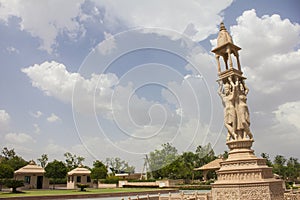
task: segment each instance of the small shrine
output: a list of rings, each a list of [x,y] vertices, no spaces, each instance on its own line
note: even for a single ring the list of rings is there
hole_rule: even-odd
[[[67,185],[67,189],[73,189],[77,188],[77,184],[86,184],[90,186],[88,187],[92,187],[93,185],[92,181],[90,176],[91,172],[89,169],[82,167],[84,166],[80,166],[74,169],[69,172],[68,173]]]
[[[19,169],[14,172],[14,178],[17,180],[23,180],[24,182],[24,188],[27,189],[49,189],[49,180],[48,178],[44,176],[45,172],[44,168],[40,166],[36,165],[37,164],[33,161],[30,161],[29,164]]]

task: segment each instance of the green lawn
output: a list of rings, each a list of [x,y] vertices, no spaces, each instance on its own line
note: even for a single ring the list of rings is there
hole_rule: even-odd
[[[46,196],[55,195],[69,195],[88,194],[94,194],[109,193],[128,192],[137,192],[150,191],[157,190],[157,187],[156,189],[142,188],[115,188],[111,189],[85,189],[87,190],[82,192],[78,190],[33,190],[35,189],[29,190],[23,190],[24,193],[17,193],[17,194],[6,192],[0,192],[0,198],[18,197],[25,196],[43,196],[48,195]]]

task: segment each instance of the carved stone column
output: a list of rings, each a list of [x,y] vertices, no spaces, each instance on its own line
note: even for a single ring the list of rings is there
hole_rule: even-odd
[[[220,24],[220,32],[218,38],[218,46],[212,52],[216,53],[216,58],[223,57],[225,62],[229,60],[230,68],[228,69],[228,64],[224,62],[226,70],[222,71],[218,62],[219,90],[219,94],[223,102],[224,108],[224,125],[228,130],[228,134],[226,143],[229,149],[229,154],[228,159],[220,163],[221,167],[217,172],[217,180],[212,186],[212,194],[213,200],[280,200],[284,199],[284,181],[274,178],[272,172],[272,168],[267,166],[265,159],[256,157],[253,150],[251,148],[254,141],[250,128],[250,121],[249,112],[247,104],[247,99],[248,89],[245,83],[246,78],[242,76],[241,65],[240,65],[238,52],[241,48],[233,44],[232,40],[223,23]],[[237,68],[234,67],[231,59],[231,54],[234,54],[237,60]]]

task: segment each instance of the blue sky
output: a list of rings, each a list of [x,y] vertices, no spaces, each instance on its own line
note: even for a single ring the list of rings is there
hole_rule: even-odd
[[[82,0],[66,1],[0,0],[1,68],[0,79],[0,121],[1,147],[13,148],[27,160],[38,158],[43,153],[48,154],[50,159],[63,159],[63,154],[68,151],[86,158],[85,164],[89,165],[96,159],[104,160],[108,157],[120,157],[140,169],[143,163],[144,155],[167,142],[171,142],[180,151],[194,151],[197,146],[211,142],[216,152],[221,153],[227,149],[225,142],[226,132],[222,122],[223,112],[221,101],[217,95],[217,73],[214,55],[210,52],[216,42],[219,24],[223,20],[235,43],[242,48],[240,55],[241,64],[250,91],[248,100],[251,116],[251,129],[255,138],[254,149],[257,155],[264,151],[273,156],[278,154],[300,158],[298,149],[300,138],[300,96],[299,91],[300,73],[299,69],[300,59],[300,18],[299,13],[300,3],[296,0],[210,1],[135,1],[122,1]]]

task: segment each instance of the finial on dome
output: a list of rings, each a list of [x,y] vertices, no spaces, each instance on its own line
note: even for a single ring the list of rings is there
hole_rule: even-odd
[[[217,47],[219,47],[228,43],[232,43],[233,45],[233,43],[232,39],[230,35],[227,31],[223,22],[221,22],[220,25],[220,29],[217,40]]]
[[[30,160],[29,165],[36,165],[36,164],[34,160]]]
[[[220,32],[222,30],[226,30],[226,28],[223,22],[221,22],[220,25]]]

